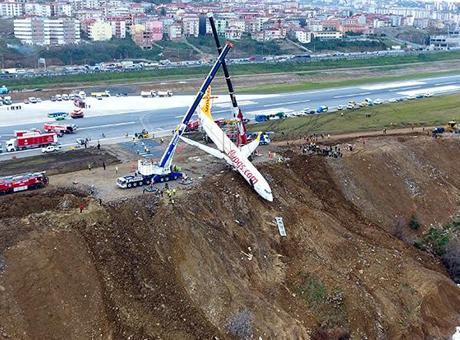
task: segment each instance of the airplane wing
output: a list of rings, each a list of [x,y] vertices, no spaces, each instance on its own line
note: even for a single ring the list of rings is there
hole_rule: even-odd
[[[207,153],[208,153],[217,158],[226,160],[229,164],[232,164],[229,158],[223,153],[213,148],[192,140],[182,136],[179,138],[186,143],[190,145],[194,146]]]
[[[248,158],[256,149],[259,145],[260,141],[261,133],[260,131],[257,136],[254,141],[253,141],[248,144],[242,146],[240,150],[242,155],[246,158]]]

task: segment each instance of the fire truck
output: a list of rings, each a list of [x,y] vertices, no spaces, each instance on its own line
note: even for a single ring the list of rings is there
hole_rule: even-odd
[[[17,192],[35,189],[42,188],[48,185],[49,180],[45,172],[38,172],[36,173],[26,173],[12,176],[0,177],[0,195]]]
[[[77,125],[73,124],[63,124],[45,123],[42,129],[46,132],[52,132],[56,133],[59,137],[61,137],[65,134],[69,134],[74,133],[77,129]]]

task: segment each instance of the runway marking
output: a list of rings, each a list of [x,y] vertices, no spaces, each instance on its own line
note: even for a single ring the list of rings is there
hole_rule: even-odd
[[[448,82],[444,83],[438,83],[434,85],[436,86],[448,85],[457,84],[457,82],[456,82]]]
[[[268,104],[262,106],[264,107],[273,107],[285,105],[296,104],[309,102],[312,100],[301,100],[303,101],[298,101],[284,102],[272,104]]]
[[[232,105],[230,101],[228,101],[226,102],[213,104],[214,107],[223,108],[232,108]],[[240,106],[257,104],[259,103],[254,101],[248,100],[238,101],[238,106]]]
[[[364,90],[381,90],[395,88],[405,87],[417,85],[422,85],[426,84],[425,82],[417,81],[404,81],[402,82],[398,82],[384,83],[372,85],[363,86],[359,87]]]
[[[363,96],[371,94],[371,92],[362,92],[364,93],[359,93],[347,95],[334,96],[333,99],[345,98],[349,98],[354,97]]]
[[[399,91],[410,90],[420,88],[423,86],[419,85],[421,86],[417,86],[409,87],[401,88],[389,90],[389,92],[394,92]]]
[[[398,94],[406,96],[412,96],[420,94],[429,93],[436,94],[448,92],[458,91],[460,90],[460,86],[453,85],[449,85],[447,86],[439,87],[425,88],[417,90],[410,91],[398,92]]]
[[[83,130],[96,129],[108,127],[121,126],[136,124],[136,122],[132,121],[131,122],[115,123],[111,124],[107,124],[94,126],[88,127],[78,128],[78,130]]]

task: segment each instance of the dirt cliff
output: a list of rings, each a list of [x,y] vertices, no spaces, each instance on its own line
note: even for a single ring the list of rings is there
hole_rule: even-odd
[[[418,213],[424,227],[431,223],[445,223],[458,209],[460,160],[451,153],[458,149],[458,141],[441,141],[389,138],[374,140],[337,160],[288,152],[287,162],[266,164],[260,167],[273,189],[275,200],[271,203],[260,200],[236,174],[229,171],[210,177],[196,190],[180,194],[173,206],[149,195],[103,205],[79,192],[49,189],[0,198],[0,339],[158,338],[177,339],[244,338],[315,339],[405,339],[446,338],[460,323],[460,297],[459,290],[436,258],[393,236],[394,221]],[[273,219],[277,216],[283,217],[288,237],[280,237]],[[404,230],[407,238],[415,238],[420,231]],[[83,201],[86,208],[81,214],[77,209]]]

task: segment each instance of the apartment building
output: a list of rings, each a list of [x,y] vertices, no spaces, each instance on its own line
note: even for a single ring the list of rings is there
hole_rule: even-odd
[[[312,32],[311,32],[301,29],[295,31],[295,37],[300,43],[307,44],[311,42],[312,38]]]
[[[126,38],[127,23],[125,19],[123,18],[110,18],[108,19],[112,29],[112,35],[113,37],[118,39],[122,39]]]
[[[196,15],[184,15],[182,19],[182,24],[183,34],[186,36],[191,36],[198,37],[199,35],[199,17]]]
[[[52,7],[50,4],[34,3],[25,3],[24,6],[24,11],[25,15],[35,16],[44,17],[51,17],[52,15]]]
[[[147,21],[143,24],[138,24],[131,26],[131,32],[132,38],[136,45],[144,49],[148,49],[152,48],[152,45],[157,41],[161,41],[163,37],[163,22],[158,20],[153,20],[151,21]]]
[[[3,2],[1,3],[0,4],[0,17],[16,17],[23,16],[24,14],[24,5],[23,3],[13,2]]]
[[[88,26],[88,35],[91,40],[96,41],[107,41],[111,39],[112,37],[112,27],[110,23],[109,22],[101,21],[95,21],[95,22]]]
[[[314,38],[323,39],[327,40],[328,39],[339,39],[343,38],[344,33],[337,31],[320,31],[318,32],[312,32],[312,34]]]
[[[14,33],[15,37],[25,44],[38,45],[61,45],[80,42],[80,23],[78,20],[71,18],[53,18],[27,17],[29,18],[14,19]]]

